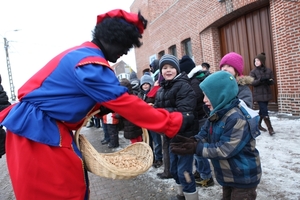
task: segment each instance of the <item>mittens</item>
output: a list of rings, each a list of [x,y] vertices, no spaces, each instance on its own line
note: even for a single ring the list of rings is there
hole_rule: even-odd
[[[170,142],[170,147],[171,151],[175,154],[182,155],[188,155],[195,154],[196,152],[198,141],[193,137],[189,138],[178,135],[174,137],[172,141],[175,141],[171,143]]]

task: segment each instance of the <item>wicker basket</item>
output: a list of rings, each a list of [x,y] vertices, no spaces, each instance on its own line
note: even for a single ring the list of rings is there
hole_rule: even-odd
[[[143,137],[145,142],[139,142],[132,144],[121,150],[117,152],[111,153],[99,153],[89,142],[80,132],[81,128],[76,131],[75,136],[76,143],[82,154],[85,167],[87,170],[99,176],[108,178],[117,179],[128,179],[133,178],[139,175],[144,173],[152,166],[153,160],[153,154],[152,150],[148,144],[149,140],[148,131],[145,129],[143,129]],[[97,113],[93,113],[93,115]]]
[[[149,139],[150,141],[149,137],[149,134],[147,130],[147,129],[142,128],[143,133],[142,136],[143,142],[144,142],[149,145]]]

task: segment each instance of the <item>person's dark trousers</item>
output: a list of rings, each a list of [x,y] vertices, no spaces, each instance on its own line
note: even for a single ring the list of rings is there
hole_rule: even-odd
[[[177,184],[181,184],[183,188],[183,192],[190,193],[192,193],[196,191],[196,186],[194,177],[192,171],[193,173],[193,155],[178,155],[171,152],[170,153],[170,171]]]
[[[255,200],[257,196],[256,189],[258,187],[250,188],[236,188],[227,186],[223,186],[222,191],[223,189],[223,196],[222,200],[245,200],[243,199],[251,200]]]
[[[258,102],[257,102],[259,106],[259,115],[263,117],[268,116],[268,101],[260,101]]]
[[[148,130],[149,134],[150,135],[151,135],[153,143],[153,149],[155,160],[158,160],[162,161],[163,156],[162,153],[162,140],[161,135],[155,132]]]
[[[170,143],[170,139],[168,138],[164,135],[163,136],[163,159],[164,171],[162,173],[158,173],[157,176],[162,179],[165,179],[172,178],[172,175],[170,171],[170,156],[169,149]]]
[[[151,135],[148,129],[149,143],[149,145],[151,148],[154,154],[154,147],[153,142],[152,133]]]
[[[106,144],[109,143],[110,139],[110,137],[109,133],[107,129],[107,124],[104,124],[102,120],[101,120],[103,132],[104,132],[104,138],[105,139],[101,140],[101,144],[102,143]]]
[[[109,134],[110,138],[109,147],[113,147],[112,148],[120,146],[119,145],[118,129],[117,124],[106,124],[107,126],[107,130]]]
[[[94,116],[93,118],[94,120],[94,125],[96,128],[100,128],[101,127],[100,123],[100,119],[99,118]]]
[[[198,154],[194,154],[195,164],[196,165],[196,169],[200,175],[201,178],[205,180],[208,179],[210,179],[212,176],[211,171],[210,164],[207,158],[202,157],[197,155]]]
[[[195,161],[196,171],[201,175],[199,176],[203,179],[210,179],[212,176],[211,171],[210,164],[207,158],[204,158],[199,156],[195,154],[194,157]],[[202,127],[205,123],[207,119],[205,118],[202,119],[198,121],[199,126],[199,130],[201,130]]]

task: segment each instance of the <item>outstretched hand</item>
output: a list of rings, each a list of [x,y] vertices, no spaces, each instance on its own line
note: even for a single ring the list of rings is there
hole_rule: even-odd
[[[190,138],[185,137],[178,135],[172,140],[175,142],[170,143],[170,147],[171,151],[175,154],[182,155],[187,155],[194,154],[196,153],[196,149],[197,147],[198,141],[196,141],[194,137]]]

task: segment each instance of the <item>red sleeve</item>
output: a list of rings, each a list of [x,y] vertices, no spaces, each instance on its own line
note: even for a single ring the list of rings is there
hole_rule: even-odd
[[[148,92],[147,97],[151,98],[155,98],[157,92],[160,87],[161,86],[155,86]]]
[[[178,112],[173,112],[171,113],[164,109],[156,109],[149,105],[144,102],[144,101],[133,95],[129,95],[128,93],[124,93],[124,94],[117,98],[117,99],[102,103],[102,105],[116,112],[122,116],[136,125],[159,133],[163,133],[167,136],[171,138],[175,136],[181,127],[183,119],[182,113]]]

